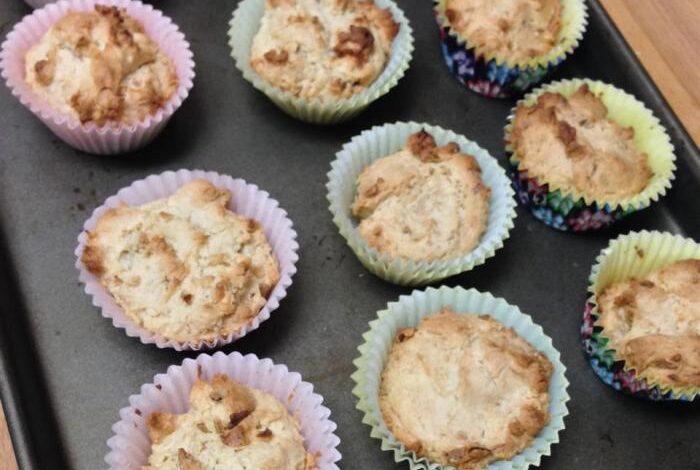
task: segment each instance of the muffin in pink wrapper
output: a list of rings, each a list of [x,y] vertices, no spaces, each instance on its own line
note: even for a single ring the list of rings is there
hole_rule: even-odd
[[[195,75],[193,57],[189,44],[176,25],[160,11],[137,0],[61,0],[38,9],[18,23],[8,35],[0,49],[0,67],[1,73],[12,93],[61,139],[76,149],[95,154],[118,154],[135,150],[147,144],[157,136],[188,95]],[[70,12],[94,12],[96,6],[114,7],[124,9],[126,14],[142,25],[144,35],[157,45],[156,55],[170,62],[172,80],[167,94],[162,95],[170,97],[164,102],[153,101],[150,112],[131,119],[113,120],[95,120],[83,115],[76,103],[83,98],[78,94],[71,96],[71,104],[77,111],[79,118],[56,105],[50,103],[30,86],[26,79],[30,78],[25,70],[25,56],[32,47],[40,43],[47,32]],[[48,57],[43,62],[52,64],[44,83],[47,93],[53,93],[49,86],[57,69],[56,62]],[[136,80],[136,87],[140,86],[135,72],[128,80]]]
[[[342,457],[336,448],[341,440],[333,433],[337,426],[330,418],[330,410],[322,405],[323,398],[314,392],[311,384],[304,382],[298,373],[289,371],[285,365],[276,365],[269,359],[260,359],[252,353],[244,356],[236,352],[226,355],[220,351],[212,355],[202,354],[195,359],[187,359],[179,366],[170,366],[166,373],[156,375],[152,383],[141,386],[140,394],[129,396],[129,405],[119,411],[120,421],[112,426],[114,434],[107,442],[110,450],[105,459],[110,469],[117,470],[132,469],[139,470],[148,463],[152,445],[148,430],[148,420],[152,413],[165,413],[182,415],[190,409],[189,394],[197,380],[211,381],[217,374],[221,374],[251,389],[268,393],[281,402],[298,422],[306,452],[312,455],[316,470],[331,470],[339,468],[336,463]]]
[[[122,189],[94,211],[83,227],[75,253],[79,277],[92,301],[116,327],[125,329],[127,336],[137,337],[144,343],[179,350],[197,350],[222,346],[242,337],[268,319],[284,297],[296,270],[298,244],[292,222],[277,201],[256,186],[219,173],[185,169],[150,176]],[[177,206],[175,201],[186,201],[201,194],[210,197],[211,202],[194,201],[200,206]],[[149,212],[142,208],[148,203],[172,205]],[[157,272],[165,272],[165,294],[159,296],[161,280]],[[166,221],[161,225],[148,224],[152,213]],[[97,269],[91,256],[96,250],[100,255]],[[192,245],[191,240],[202,240],[203,247]],[[114,262],[115,251],[119,251],[119,263]],[[174,264],[159,271],[170,259]],[[97,277],[103,269],[109,274]]]

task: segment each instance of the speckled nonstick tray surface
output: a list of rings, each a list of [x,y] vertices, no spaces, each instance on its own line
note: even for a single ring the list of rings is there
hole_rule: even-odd
[[[155,3],[183,29],[195,54],[197,77],[191,94],[158,139],[140,152],[120,157],[99,157],[80,153],[63,144],[2,86],[0,92],[0,389],[21,468],[29,469],[103,469],[110,429],[129,396],[167,367],[193,355],[144,345],[102,317],[78,282],[73,253],[82,223],[105,198],[135,180],[170,169],[201,168],[240,177],[268,191],[289,213],[299,234],[301,259],[288,296],[262,327],[225,349],[266,356],[299,372],[322,394],[338,426],[342,468],[382,470],[402,467],[372,439],[356,408],[350,376],[361,338],[379,309],[412,289],[387,284],[365,271],[338,233],[327,207],[325,183],[331,160],[344,143],[364,129],[387,122],[411,120],[439,125],[476,141],[504,163],[503,126],[514,101],[487,99],[464,89],[447,70],[441,56],[437,29],[428,0],[399,1],[414,29],[416,49],[412,66],[397,87],[349,124],[321,128],[288,118],[243,78],[230,57],[226,33],[235,1],[168,0]],[[561,440],[542,464],[542,469],[700,469],[700,408],[696,405],[650,403],[617,393],[598,379],[583,356],[579,333],[591,263],[610,238],[631,230],[660,229],[700,239],[700,154],[598,4],[590,2],[590,25],[581,46],[552,78],[589,77],[610,82],[640,97],[661,119],[671,136],[678,155],[676,181],[662,201],[603,232],[585,235],[561,233],[544,226],[520,207],[511,236],[494,258],[470,272],[450,278],[443,284],[473,287],[500,296],[532,316],[552,339],[569,371],[570,412]],[[4,36],[30,9],[18,0],[0,2],[0,32]]]

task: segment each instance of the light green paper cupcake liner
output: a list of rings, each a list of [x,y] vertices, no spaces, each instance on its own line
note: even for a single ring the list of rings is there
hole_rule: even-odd
[[[451,25],[445,13],[446,9],[446,0],[437,0],[435,8],[436,17],[439,25],[444,28],[448,27],[448,34],[454,38],[467,49],[474,49],[477,57],[483,57],[486,63],[494,59],[497,65],[505,65],[511,68],[517,67],[521,70],[531,68],[546,67],[551,64],[555,64],[564,60],[566,56],[572,54],[582,39],[588,23],[588,13],[586,4],[584,0],[562,0],[562,15],[561,28],[556,45],[546,54],[525,60],[508,60],[491,52],[487,52],[482,45],[471,42],[459,35]]]
[[[351,376],[356,384],[353,392],[358,399],[357,408],[364,413],[363,422],[371,427],[371,437],[381,440],[381,450],[393,451],[395,462],[408,461],[411,470],[454,470],[454,467],[447,467],[432,463],[408,450],[394,437],[385,424],[379,405],[379,393],[381,375],[397,331],[402,328],[415,327],[423,317],[439,312],[444,306],[450,306],[456,313],[487,315],[509,327],[547,357],[553,366],[550,388],[549,422],[534,439],[531,445],[508,461],[496,461],[484,468],[488,470],[521,470],[533,465],[539,465],[542,456],[550,455],[551,446],[559,441],[559,432],[564,429],[564,417],[568,415],[567,402],[570,398],[567,392],[568,382],[559,352],[553,347],[552,342],[539,325],[535,324],[530,316],[522,313],[517,307],[509,304],[503,299],[472,289],[466,290],[460,287],[450,288],[444,286],[438,289],[430,288],[400,297],[398,301],[389,303],[386,309],[378,312],[378,318],[370,323],[370,330],[363,335],[364,343],[359,346],[360,357],[355,360],[356,372]]]
[[[228,33],[232,56],[238,69],[242,72],[245,79],[252,83],[254,87],[262,92],[284,111],[297,119],[316,124],[331,124],[349,120],[361,112],[371,103],[385,94],[398,83],[408,68],[411,60],[414,47],[412,29],[402,10],[391,0],[375,0],[375,4],[381,8],[389,8],[395,21],[400,25],[398,33],[394,39],[389,60],[384,70],[368,88],[348,98],[334,101],[317,99],[306,100],[271,85],[260,77],[250,66],[250,54],[253,38],[258,31],[265,9],[265,0],[242,0],[232,16]]]
[[[561,191],[562,198],[569,197],[576,201],[582,198],[587,205],[595,203],[600,207],[608,206],[611,210],[620,207],[627,211],[637,210],[645,208],[665,194],[674,178],[676,156],[669,136],[657,117],[640,101],[630,94],[607,83],[589,79],[573,79],[552,82],[534,90],[517,103],[516,107],[512,109],[505,130],[506,151],[512,153],[510,161],[517,165],[519,161],[518,157],[510,143],[514,120],[517,107],[533,105],[544,92],[558,93],[566,97],[571,96],[582,84],[587,84],[591,92],[600,97],[608,110],[608,118],[623,126],[634,128],[635,133],[634,142],[636,148],[648,155],[648,162],[654,176],[644,190],[634,196],[616,201],[597,200],[578,194]],[[537,175],[530,175],[537,177],[540,185],[548,182]],[[549,187],[550,192],[560,188]]]
[[[592,314],[598,317],[597,302],[597,296],[609,286],[614,283],[623,281],[633,278],[641,278],[674,262],[686,259],[700,259],[700,243],[691,239],[665,232],[651,231],[640,231],[623,235],[611,241],[608,247],[601,251],[592,269],[589,281],[589,301],[593,306]],[[635,372],[636,379],[645,379],[650,387],[658,386],[663,394],[671,391],[674,398],[684,397],[692,399],[700,393],[700,387],[672,387],[659,383],[652,378],[642,373]],[[604,355],[609,356],[617,361],[614,349],[606,349]],[[608,344],[603,329],[598,338],[599,343]],[[623,369],[630,371],[626,364]],[[596,319],[596,326],[600,327]]]
[[[374,274],[389,282],[402,285],[418,285],[430,283],[469,270],[478,265],[482,264],[500,248],[514,225],[515,207],[514,192],[504,171],[490,154],[475,143],[462,136],[436,126],[413,122],[399,122],[371,128],[363,132],[344,145],[332,164],[327,185],[330,210],[341,234],[364,266]],[[461,257],[444,261],[415,261],[399,258],[393,258],[370,247],[357,230],[357,221],[350,212],[356,191],[356,181],[362,170],[376,160],[392,154],[404,146],[408,136],[423,129],[431,134],[440,146],[454,140],[462,151],[475,157],[482,171],[482,180],[492,191],[487,226],[478,246],[471,252]]]

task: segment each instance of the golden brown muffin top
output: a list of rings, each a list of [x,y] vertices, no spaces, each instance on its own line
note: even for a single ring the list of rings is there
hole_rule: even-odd
[[[314,456],[306,451],[298,420],[291,415],[283,404],[270,394],[243,385],[222,374],[217,374],[209,381],[198,379],[194,384],[189,395],[190,410],[183,414],[174,414],[158,411],[149,415],[147,420],[151,449],[148,463],[142,470],[312,470],[316,468]]]
[[[25,80],[31,89],[57,111],[70,115],[83,123],[93,122],[100,126],[109,122],[130,123],[140,121],[157,112],[174,94],[178,86],[178,79],[171,61],[146,34],[141,23],[127,14],[125,10],[116,7],[96,5],[93,11],[76,11],[68,13],[49,29],[39,42],[28,50],[25,56]]]
[[[551,50],[557,42],[561,26],[562,7],[561,0],[447,0],[445,13],[453,30],[460,36],[483,52],[505,61],[517,61],[542,56]]]
[[[381,253],[417,261],[445,260],[460,257],[472,251],[478,244],[487,224],[491,189],[482,182],[480,168],[473,156],[461,152],[459,146],[454,141],[439,147],[431,134],[421,131],[409,136],[404,147],[394,154],[379,159],[364,169],[357,179],[357,192],[352,208],[353,214],[360,219],[358,230],[367,243]]]
[[[262,19],[261,26],[253,41],[251,52],[251,66],[265,81],[278,88],[305,99],[318,98],[325,100],[335,100],[347,98],[369,87],[382,72],[389,60],[393,42],[399,28],[388,9],[380,9],[370,0],[267,0],[265,13]]]
[[[417,327],[400,329],[397,333],[382,374],[379,400],[384,421],[397,439],[409,450],[433,462],[462,469],[481,468],[498,459],[508,459],[527,447],[549,420],[549,386],[553,367],[548,359],[512,330],[490,317],[456,313],[445,307],[441,312],[423,318]]]
[[[527,170],[528,176],[537,178],[543,184],[548,182],[550,191],[557,190],[596,201],[615,202],[634,196],[644,190],[653,175],[648,163],[648,156],[636,148],[634,140],[635,132],[632,127],[624,127],[607,117],[608,111],[603,101],[584,84],[568,98],[557,93],[545,92],[531,105],[519,104],[515,115],[510,143],[513,148],[521,170]]]
[[[689,259],[672,263],[642,278],[615,283],[607,287],[598,297],[598,325],[603,327],[602,335],[610,340],[608,347],[615,350],[618,358],[625,361],[626,369],[632,369],[662,385],[681,387],[700,387],[700,259]]]

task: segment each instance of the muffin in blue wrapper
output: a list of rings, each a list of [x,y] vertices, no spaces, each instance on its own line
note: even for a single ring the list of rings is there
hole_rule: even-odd
[[[519,200],[530,211],[534,217],[550,227],[563,231],[582,232],[604,228],[632,213],[645,208],[665,194],[674,177],[675,165],[675,153],[667,132],[650,110],[640,101],[631,95],[611,85],[588,79],[573,79],[552,82],[533,91],[520,100],[512,111],[505,129],[505,147],[510,166],[509,173]],[[542,179],[542,175],[534,176],[523,163],[515,148],[514,132],[516,112],[523,106],[533,106],[544,94],[553,93],[568,98],[579,92],[584,87],[603,103],[607,113],[606,118],[621,126],[632,135],[633,146],[636,150],[645,154],[650,174],[648,182],[642,189],[630,196],[618,197],[595,198],[588,194],[579,194],[568,188],[559,188]]]
[[[475,92],[489,97],[504,98],[520,95],[532,86],[543,81],[577,46],[583,35],[587,24],[587,9],[583,0],[561,0],[561,11],[560,27],[554,46],[547,53],[526,58],[503,57],[482,45],[473,43],[456,31],[451,24],[447,12],[447,0],[434,0],[434,11],[440,31],[441,49],[448,68],[460,82]]]
[[[654,401],[694,401],[700,392],[700,387],[690,386],[676,386],[663,383],[645,371],[637,371],[619,356],[610,344],[609,334],[601,324],[598,297],[612,284],[646,276],[677,261],[696,259],[700,259],[700,245],[693,240],[668,233],[643,231],[629,233],[614,240],[599,255],[590,275],[588,291],[589,295],[584,312],[581,330],[581,337],[586,357],[596,375],[605,383],[618,391],[638,397]],[[666,312],[658,312],[662,315]]]

